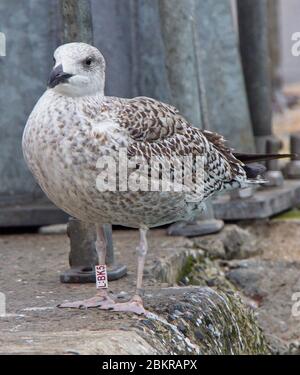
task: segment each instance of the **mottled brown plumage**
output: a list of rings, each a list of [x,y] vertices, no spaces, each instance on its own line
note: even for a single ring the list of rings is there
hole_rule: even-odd
[[[195,219],[202,208],[203,200],[221,190],[245,186],[248,181],[241,162],[235,158],[221,136],[195,128],[173,107],[150,98],[142,97],[131,99],[108,97],[104,96],[105,70],[105,62],[100,52],[93,47],[80,43],[71,43],[58,48],[55,53],[56,64],[49,82],[51,88],[46,91],[33,110],[27,122],[23,137],[23,145],[24,155],[30,169],[43,190],[56,205],[78,219],[97,225],[97,249],[102,263],[105,258],[105,247],[101,233],[101,224],[116,224],[140,228],[141,232],[141,242],[139,248],[139,265],[137,289],[141,289],[142,271],[147,248],[146,232],[148,228],[178,221]],[[123,170],[116,170],[115,174],[118,181],[116,190],[100,191],[97,182],[100,174],[106,171],[101,161],[108,157],[120,166],[119,153],[123,148],[131,161],[139,157],[138,163],[130,164],[122,179],[129,179],[134,175],[143,182],[153,172],[157,172],[154,182],[162,183],[164,173],[169,167],[172,183],[177,172],[182,169],[181,162],[182,157],[189,157],[187,164],[193,187],[187,185],[180,191],[119,189],[122,181],[119,181]],[[77,307],[81,304],[87,307],[98,306],[102,308],[125,309],[125,305],[117,306],[108,298],[105,292],[98,298],[78,304],[67,304],[66,307]],[[135,299],[128,307],[129,311],[143,312],[139,299]],[[197,180],[197,158],[201,158],[203,174],[201,180]],[[155,158],[160,162],[149,169],[143,168]]]

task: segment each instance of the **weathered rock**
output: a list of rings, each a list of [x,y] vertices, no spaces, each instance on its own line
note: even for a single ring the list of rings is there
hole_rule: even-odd
[[[241,259],[250,257],[259,254],[260,250],[257,246],[256,240],[255,236],[245,229],[240,228],[236,225],[226,225],[223,231],[216,235],[211,235],[200,237],[193,239],[195,248],[200,248],[205,251],[208,256],[213,259],[217,258],[226,259]]]
[[[155,279],[163,283],[167,283],[171,286],[181,280],[184,276],[188,274],[192,268],[194,263],[198,260],[204,258],[204,252],[201,250],[197,250],[190,248],[184,248],[182,249],[177,249],[173,251],[166,252],[161,258],[157,259],[154,265],[151,270],[151,272]]]
[[[300,325],[299,316],[293,316],[293,305],[296,301],[293,297],[294,293],[299,292],[300,288],[300,262],[277,261],[254,259],[249,260],[233,261],[228,262],[229,269],[226,275],[230,282],[232,283],[248,297],[255,301],[258,307],[256,311],[258,322],[272,348],[273,352],[282,354],[285,353],[296,353],[299,349]]]
[[[209,219],[211,220],[206,220],[190,222],[178,222],[173,224],[169,227],[167,231],[168,235],[177,236],[192,237],[205,235],[209,233],[216,233],[222,230],[224,226],[224,222],[221,220]]]
[[[224,245],[222,239],[218,236],[214,236],[208,235],[210,236],[206,236],[198,238],[194,240],[194,246],[197,248],[201,248],[205,253],[205,255],[212,259],[224,259],[226,258],[226,254]]]
[[[169,324],[160,320],[147,319],[141,323],[151,331],[151,336],[143,336],[146,341],[153,337],[151,345],[157,348],[164,347],[164,353],[175,354],[264,354],[269,352],[261,331],[258,327],[251,311],[245,307],[234,293],[217,292],[210,288],[200,288],[196,287],[180,288],[173,288],[163,289],[152,294],[150,304],[151,310],[167,320]]]
[[[250,232],[235,225],[227,226],[222,234],[223,236],[223,242],[225,250],[226,259],[241,259],[250,257],[259,253],[259,250],[257,249],[256,238]]]
[[[222,257],[225,253],[225,247],[221,239],[224,232],[235,233],[236,226],[226,226],[223,232],[213,236],[207,236],[199,238],[189,239],[186,244],[187,248],[166,254],[159,266],[164,268],[160,270],[157,263],[157,276],[164,275],[164,280],[171,284],[176,280],[181,285],[190,285],[211,286],[228,291],[240,291],[242,300],[253,308],[258,318],[258,324],[262,329],[271,347],[273,353],[288,354],[295,354],[299,352],[300,322],[299,316],[293,316],[292,309],[296,302],[294,293],[300,292],[300,263],[294,260],[298,259],[297,252],[297,236],[299,223],[293,220],[287,221],[274,220],[270,222],[259,222],[246,228],[251,231],[250,239],[257,239],[257,246],[252,247],[258,251],[264,250],[265,261],[257,258],[241,260],[229,260],[211,259]],[[248,233],[248,235],[240,236],[246,240],[249,236],[248,231],[240,230],[243,234]],[[183,273],[175,265],[179,258]],[[197,248],[193,251],[189,248],[192,242]],[[292,261],[281,261],[283,257]],[[168,272],[163,271],[167,263]],[[198,241],[201,242],[201,249],[198,248]]]
[[[181,274],[178,278],[178,285],[194,285],[201,286],[216,287],[222,290],[228,291],[232,292],[238,289],[227,279],[225,275],[224,270],[221,266],[219,260],[212,260],[206,257],[202,259],[199,258],[186,268],[187,272],[186,274]]]
[[[213,260],[207,257],[202,249],[196,249],[192,248],[193,243],[189,240],[186,243],[186,248],[180,248],[166,252],[161,258],[157,259],[153,267],[149,271],[157,281],[171,285],[193,285],[205,287],[218,287],[223,290],[230,291],[237,289],[226,279],[224,271],[220,265],[218,260]]]
[[[86,311],[62,311],[51,307],[44,311],[44,328],[51,316],[54,324],[51,331],[18,331],[12,330],[3,332],[0,338],[0,352],[19,354],[123,354],[258,354],[269,353],[262,334],[256,323],[252,313],[241,304],[237,296],[215,291],[209,288],[190,287],[186,288],[177,287],[157,290],[153,290],[145,295],[146,307],[152,312],[148,317],[114,313],[112,321],[112,314],[95,309]],[[62,320],[68,319],[72,320],[76,315],[88,317],[93,315],[93,323],[88,327],[82,319],[80,330],[59,329]],[[39,314],[40,318],[43,310],[36,309],[26,310],[26,314]]]

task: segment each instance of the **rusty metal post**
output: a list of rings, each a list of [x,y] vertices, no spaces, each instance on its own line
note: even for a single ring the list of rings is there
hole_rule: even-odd
[[[95,282],[95,276],[94,267],[98,262],[98,258],[95,247],[95,228],[90,224],[84,223],[74,218],[70,218],[68,225],[68,235],[70,239],[70,246],[71,248],[69,256],[70,269],[60,275],[61,282],[66,283],[78,283]],[[93,43],[93,34],[91,5],[90,0],[59,0],[59,39],[61,44],[70,42],[79,41],[91,44]],[[127,272],[126,265],[114,265],[114,254],[112,238],[112,230],[110,225],[105,225],[104,228],[107,245],[107,255],[106,262],[108,266],[108,280],[114,280],[124,276]]]

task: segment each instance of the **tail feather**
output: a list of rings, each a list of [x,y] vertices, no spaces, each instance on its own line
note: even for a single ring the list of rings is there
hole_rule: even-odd
[[[239,160],[243,163],[244,163],[243,168],[245,170],[247,178],[253,182],[258,182],[258,180],[254,180],[260,177],[266,170],[265,166],[262,165],[256,162],[260,161],[264,161],[277,159],[284,158],[288,158],[295,157],[295,154],[252,154],[234,153],[233,155]]]
[[[252,163],[254,162],[271,160],[285,158],[290,158],[298,156],[295,154],[251,154],[237,153],[233,153],[234,157],[239,160],[246,164]]]

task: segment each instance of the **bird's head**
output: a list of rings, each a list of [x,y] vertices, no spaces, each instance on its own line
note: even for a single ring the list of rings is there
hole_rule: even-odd
[[[49,88],[63,95],[72,96],[81,96],[104,95],[105,75],[105,62],[104,58],[98,49],[88,44],[75,42],[62,45],[55,50],[54,55],[54,66],[48,82],[48,88]]]

